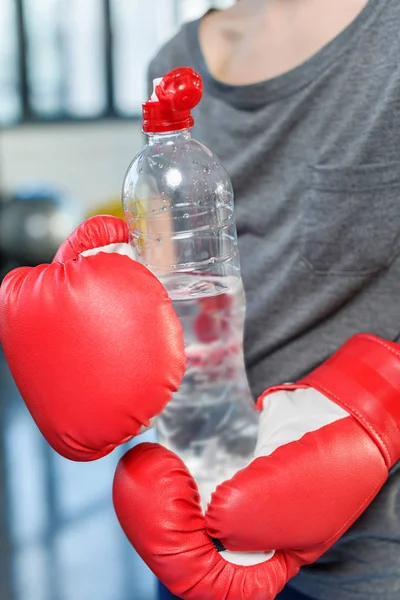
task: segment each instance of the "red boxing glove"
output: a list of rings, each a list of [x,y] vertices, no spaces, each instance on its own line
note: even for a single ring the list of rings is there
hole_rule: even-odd
[[[61,246],[52,264],[14,270],[6,276],[1,287],[0,300],[0,335],[6,358],[21,395],[43,435],[54,449],[66,458],[79,461],[93,460],[108,454],[118,445],[130,439],[149,423],[149,419],[160,413],[180,383],[185,367],[185,360],[182,329],[165,289],[149,271],[131,258],[132,249],[128,242],[128,229],[123,221],[114,217],[103,216],[92,218],[80,225]]]
[[[120,461],[114,480],[114,504],[121,525],[135,548],[154,572],[171,591],[186,600],[272,600],[303,565],[312,563],[331,547],[365,510],[385,483],[389,469],[400,459],[400,346],[369,335],[357,335],[350,340],[327,361],[300,382],[267,390],[259,401],[262,411],[256,457],[249,466],[218,487],[204,516],[201,511],[196,484],[183,464],[174,454],[155,444],[142,444],[127,453]]]

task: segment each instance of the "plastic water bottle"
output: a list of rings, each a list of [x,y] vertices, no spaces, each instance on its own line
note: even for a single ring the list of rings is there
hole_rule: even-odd
[[[202,144],[192,138],[190,130],[194,123],[190,110],[201,100],[202,84],[200,76],[191,69],[181,67],[154,81],[154,94],[143,106],[143,130],[148,136],[148,143],[139,153],[129,167],[123,184],[123,206],[137,260],[147,266],[165,286],[183,325],[188,367],[179,390],[156,421],[158,441],[180,455],[196,480],[204,507],[216,485],[232,475],[251,461],[256,442],[258,419],[247,381],[243,357],[243,333],[245,310],[245,298],[241,279],[234,211],[232,186],[228,174],[216,156]]]

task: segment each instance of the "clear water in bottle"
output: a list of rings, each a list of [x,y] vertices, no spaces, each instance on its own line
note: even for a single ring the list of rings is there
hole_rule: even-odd
[[[158,419],[156,424],[159,442],[178,454],[194,476],[198,485],[203,505],[205,507],[215,486],[231,476],[251,461],[257,437],[258,419],[250,392],[244,367],[242,343],[245,303],[243,287],[240,279],[207,277],[196,274],[185,275],[181,279],[181,289],[192,290],[186,295],[182,294],[173,304],[183,325],[188,363],[186,372],[180,388]]]

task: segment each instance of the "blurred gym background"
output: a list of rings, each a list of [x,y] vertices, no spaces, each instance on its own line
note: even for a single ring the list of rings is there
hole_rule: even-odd
[[[140,107],[147,94],[146,73],[148,62],[160,46],[186,21],[198,17],[211,7],[222,8],[232,4],[232,0],[209,1],[205,0],[0,0],[0,280],[12,268],[22,264],[33,265],[50,261],[58,244],[86,216],[102,212],[121,214],[120,191],[125,170],[143,142],[140,125]],[[126,541],[114,516],[111,500],[111,483],[116,463],[126,448],[96,463],[76,464],[60,458],[42,440],[16,389],[0,349],[0,600],[158,600],[160,593],[158,583]]]

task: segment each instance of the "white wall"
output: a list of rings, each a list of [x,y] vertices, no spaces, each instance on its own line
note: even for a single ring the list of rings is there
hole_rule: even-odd
[[[123,177],[130,162],[143,144],[144,139],[141,134],[139,122],[129,122],[112,121],[89,124],[25,126],[0,132],[0,187],[9,191],[18,186],[37,180],[56,183],[67,189],[88,208],[93,208],[96,204],[108,201],[111,197],[120,196]]]

